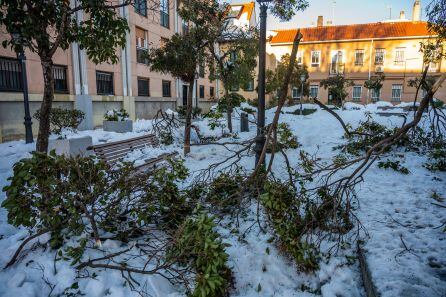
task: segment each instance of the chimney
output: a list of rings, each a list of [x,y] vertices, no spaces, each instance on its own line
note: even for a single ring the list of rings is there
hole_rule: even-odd
[[[420,21],[421,15],[421,9],[420,0],[416,0],[414,3],[413,7],[412,20],[413,21],[415,22]]]
[[[405,13],[403,9],[401,12],[400,10],[400,14],[399,19],[401,20],[405,20]]]
[[[317,27],[323,27],[323,16],[318,16],[317,21]]]

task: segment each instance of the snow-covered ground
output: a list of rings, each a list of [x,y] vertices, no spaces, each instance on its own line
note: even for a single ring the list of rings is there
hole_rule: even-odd
[[[446,198],[446,173],[431,173],[422,166],[427,156],[401,152],[401,163],[412,172],[407,176],[392,170],[380,169],[374,164],[365,175],[365,181],[357,187],[360,206],[356,213],[369,235],[363,234],[365,255],[375,284],[382,296],[446,296],[446,234],[439,227],[446,218],[445,209],[433,204],[432,192],[436,192],[441,197]],[[353,296],[365,296],[357,261],[351,265],[349,258],[355,255],[355,243],[338,254],[321,263],[321,268],[313,274],[306,274],[299,271],[290,259],[269,242],[271,233],[261,233],[256,223],[256,213],[255,204],[247,210],[247,215],[240,223],[240,233],[248,229],[243,239],[231,231],[231,221],[224,217],[219,220],[218,231],[231,246],[226,249],[236,284],[231,296]],[[118,271],[101,271],[96,278],[76,278],[76,272],[67,262],[59,261],[54,265],[54,252],[38,246],[16,265],[6,270],[0,270],[0,296],[47,296],[51,290],[47,283],[56,285],[52,292],[55,297],[74,282],[78,282],[80,291],[87,296],[136,296],[124,282]],[[286,113],[295,110],[297,106],[285,108],[280,121],[288,123],[302,145],[299,149],[287,151],[291,161],[296,163],[300,149],[328,160],[337,153],[331,148],[342,143],[343,130],[335,118],[321,110],[305,117]],[[7,177],[11,175],[13,163],[27,156],[34,146],[19,140],[0,144],[0,188],[8,184]],[[24,229],[16,228],[7,223],[7,212],[0,208],[0,267],[4,267],[21,241],[27,234]],[[225,159],[229,153],[221,145],[192,146],[192,151],[186,159],[186,165],[193,175],[208,165]],[[67,136],[90,135],[95,143],[119,140],[149,133],[152,121],[136,121],[133,133],[119,134],[100,130],[84,131]],[[145,276],[138,279],[145,284],[147,292],[153,296],[183,296],[163,278],[155,276]],[[366,118],[366,113],[376,111],[379,104],[364,106],[349,104],[346,110],[337,110],[340,116],[353,127]],[[162,151],[182,151],[179,144],[135,153],[128,156],[129,160],[146,158]],[[372,113],[373,119],[391,127],[401,124],[402,118],[397,116],[383,117]],[[204,135],[218,135],[220,130],[210,131],[205,120],[195,123]],[[285,174],[283,159],[276,155],[274,172]],[[255,134],[255,125],[250,125],[250,132],[238,133],[239,140],[252,138]],[[240,165],[252,169],[254,160],[251,156],[241,160]],[[267,120],[271,121],[275,109],[269,109],[267,113]],[[104,246],[113,249],[115,242],[105,242]],[[235,131],[239,128],[238,119],[234,119]],[[0,202],[5,198],[5,193],[0,192]]]

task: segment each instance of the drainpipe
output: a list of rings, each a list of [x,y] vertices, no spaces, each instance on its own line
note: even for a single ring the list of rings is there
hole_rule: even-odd
[[[373,46],[374,41],[372,38],[370,45],[370,50],[369,63],[368,76],[369,81],[371,77],[371,66],[372,62]],[[370,97],[370,89],[367,89],[367,94],[366,103],[367,105]]]

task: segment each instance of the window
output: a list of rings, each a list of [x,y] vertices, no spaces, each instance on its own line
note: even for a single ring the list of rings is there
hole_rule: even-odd
[[[202,100],[205,96],[205,89],[204,85],[200,85],[199,88],[199,96]]]
[[[394,64],[397,65],[401,66],[404,65],[405,59],[405,48],[396,48],[395,53],[395,59]]]
[[[378,49],[375,49],[375,65],[384,65],[385,57],[385,49],[380,48],[376,48]]]
[[[165,97],[171,97],[171,81],[169,81],[163,80],[162,83],[162,96]]]
[[[169,0],[160,0],[160,22],[161,26],[166,27],[164,28],[169,28]]]
[[[205,76],[205,63],[204,61],[200,61],[199,66],[199,76],[200,78],[204,78]]]
[[[311,85],[310,88],[310,97],[313,98],[318,98],[318,96],[319,86],[317,85]]]
[[[254,80],[252,80],[254,79],[250,80],[247,84],[244,89],[246,91],[254,91]]]
[[[150,95],[150,80],[146,78],[142,78],[138,77],[138,96],[144,96],[149,97]]]
[[[134,3],[135,12],[141,15],[146,17],[147,15],[147,0],[135,0]]]
[[[214,97],[214,87],[211,86],[209,92],[210,90],[210,97]]]
[[[58,93],[68,93],[67,72],[67,67],[65,66],[58,66],[54,65],[52,71],[53,71],[54,83],[54,91]]]
[[[147,31],[137,27],[135,27],[136,43],[136,53],[137,63],[147,64],[147,58],[146,58],[148,51],[147,35]]]
[[[189,23],[187,21],[183,20],[182,21],[182,31],[183,35],[188,33],[189,31]]]
[[[353,86],[353,90],[352,97],[353,101],[360,101],[362,92],[362,87],[360,86]]]
[[[380,89],[371,89],[371,98],[373,102],[376,102],[380,100]]]
[[[292,98],[295,99],[299,99],[299,101],[301,96],[300,93],[300,89],[296,87],[293,87],[292,90]]]
[[[356,49],[355,52],[355,65],[358,66],[362,66],[364,63],[364,49]]]
[[[297,54],[297,64],[299,65],[303,64],[303,52],[301,51],[300,50]]]
[[[98,71],[96,71],[96,76],[97,94],[100,95],[113,95],[114,93],[113,80],[113,73]]]
[[[23,87],[22,88],[21,71],[20,63],[17,59],[5,58],[0,57],[0,91],[6,92],[9,91],[13,92],[22,91]]]
[[[312,51],[311,54],[311,65],[312,67],[316,67],[320,65],[320,58],[321,52],[319,51]]]
[[[392,87],[392,93],[391,100],[394,102],[399,102],[401,101],[402,91],[402,84],[393,84]]]

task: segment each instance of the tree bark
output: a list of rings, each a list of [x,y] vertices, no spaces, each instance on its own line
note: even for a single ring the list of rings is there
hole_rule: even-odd
[[[233,132],[232,123],[232,107],[229,96],[229,92],[228,89],[225,88],[225,94],[227,106],[227,121],[229,132],[231,133]]]
[[[39,152],[47,152],[48,148],[48,141],[50,133],[50,115],[53,101],[54,97],[54,81],[52,69],[53,67],[53,62],[51,58],[41,57],[41,63],[43,72],[44,82],[44,91],[43,98],[40,110],[40,117],[39,128],[36,146],[36,150]]]
[[[192,108],[193,91],[195,80],[196,79],[191,79],[193,80],[189,81],[189,86],[187,99],[186,118],[185,128],[184,149],[184,153],[185,157],[189,152],[190,154],[190,140],[191,128]]]

